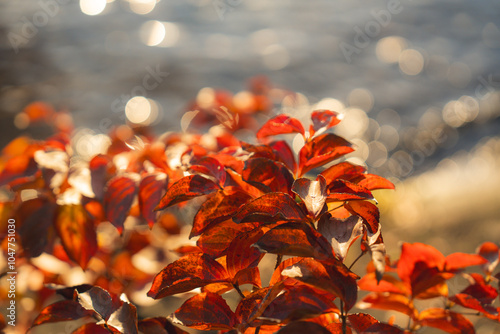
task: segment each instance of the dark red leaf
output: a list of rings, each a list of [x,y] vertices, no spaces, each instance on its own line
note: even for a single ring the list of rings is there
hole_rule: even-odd
[[[355,329],[359,333],[381,333],[396,334],[403,333],[403,330],[388,324],[381,323],[369,314],[359,313],[348,315],[348,320],[351,327]]]
[[[223,266],[205,254],[199,253],[190,253],[170,264],[155,276],[150,290],[147,295],[156,299],[175,294],[189,291],[195,288],[201,287],[210,283],[223,282],[227,281],[228,277],[227,272]]]
[[[208,292],[203,292],[185,301],[181,307],[173,313],[170,319],[173,323],[199,330],[225,330],[233,328],[237,320],[235,315],[221,296],[217,294]]]
[[[439,308],[431,308],[421,312],[419,315],[419,323],[423,326],[427,326],[436,328],[440,329],[449,333],[464,334],[474,334],[475,332],[473,324],[466,318],[462,315],[451,311]]]
[[[151,229],[156,221],[156,212],[154,212],[154,208],[156,207],[160,200],[163,194],[166,189],[167,183],[167,175],[163,173],[156,173],[145,176],[141,181],[139,186],[139,190],[138,197],[141,214],[147,222]]]
[[[337,179],[350,180],[355,177],[365,172],[365,168],[361,166],[353,164],[349,162],[340,162],[340,163],[333,165],[322,172],[321,173],[325,178],[328,185]]]
[[[95,323],[88,323],[80,327],[71,333],[72,334],[108,334],[111,332],[102,324],[99,325]]]
[[[290,147],[286,141],[281,140],[279,141],[275,141],[269,144],[269,145],[276,153],[276,154],[280,161],[284,163],[292,173],[295,173],[297,166],[295,159],[295,155]]]
[[[155,210],[160,210],[181,202],[203,195],[209,194],[219,189],[219,186],[214,182],[206,178],[199,175],[190,175],[182,178],[170,186],[158,205]]]
[[[229,276],[233,277],[240,271],[249,268],[257,266],[264,255],[256,248],[251,246],[261,238],[264,233],[265,232],[258,228],[247,232],[241,233],[234,238],[227,250],[227,257],[226,259],[227,269]]]
[[[89,261],[97,251],[97,237],[93,220],[91,219],[82,205],[64,205],[58,207],[55,223],[55,227],[58,234],[61,239],[61,242],[66,252],[71,259],[77,263],[85,270]]]
[[[107,321],[107,325],[112,326],[122,333],[138,334],[137,313],[135,306],[127,302],[123,302],[123,304],[115,311],[110,315]]]
[[[80,318],[93,316],[95,313],[82,307],[78,302],[71,300],[63,300],[50,305],[44,308],[33,322],[31,328],[42,324],[49,323],[65,321],[80,319]]]
[[[15,156],[7,160],[7,162],[1,167],[3,167],[0,173],[0,187],[18,178],[29,176],[34,174],[38,170],[36,162],[31,154],[23,154],[21,155]]]
[[[337,113],[333,111],[327,110],[316,110],[312,112],[311,117],[312,123],[310,127],[310,132],[311,136],[320,130],[326,130],[340,123],[340,119],[337,118]]]
[[[209,197],[201,206],[194,218],[193,223],[193,227],[190,234],[190,238],[201,234],[212,225],[222,222],[230,217],[244,204],[252,198],[240,189],[236,187],[229,186],[217,192]]]
[[[107,320],[111,314],[115,311],[117,307],[114,303],[110,294],[105,290],[97,286],[95,286],[90,289],[82,293],[78,292],[78,301],[83,308],[87,310],[95,311],[102,319]]]
[[[282,271],[281,275],[293,278],[307,284],[309,284],[332,293],[342,299],[345,304],[346,310],[350,310],[356,302],[357,298],[357,288],[356,279],[359,278],[342,264],[333,261],[322,263],[311,258],[304,258]]]
[[[331,246],[324,237],[307,223],[299,222],[292,222],[279,225],[266,232],[254,246],[263,252],[285,255],[307,257],[312,257],[318,259],[333,259],[335,255]]]
[[[102,199],[104,195],[105,186],[106,182],[106,177],[108,166],[111,162],[109,157],[105,155],[97,155],[91,159],[89,163],[89,167],[91,175],[91,183],[92,189],[97,199]]]
[[[109,181],[107,187],[104,197],[104,205],[107,219],[121,232],[123,229],[123,225],[132,205],[137,189],[136,182],[130,178],[125,176],[119,176]]]
[[[293,322],[284,327],[277,332],[277,334],[288,334],[307,333],[328,334],[332,334],[329,330],[322,326],[318,324],[312,322],[300,321],[296,321],[298,322]]]
[[[364,229],[363,220],[357,216],[351,216],[346,219],[340,219],[334,218],[329,214],[324,214],[319,221],[317,230],[328,240],[329,240],[336,255],[343,261],[347,254],[350,247],[357,239],[363,235]]]
[[[305,178],[300,178],[296,180],[293,184],[292,191],[298,195],[301,198],[310,214],[314,217],[318,217],[323,210],[325,206],[327,193],[326,186],[326,181],[322,175],[318,175],[315,181],[310,180]]]
[[[293,176],[287,167],[281,163],[265,158],[253,158],[246,161],[242,176],[244,180],[265,192],[278,192],[289,193],[294,180]]]
[[[327,133],[314,138],[303,146],[299,153],[299,169],[297,175],[300,177],[310,170],[323,165],[336,159],[344,155],[354,151],[350,143],[341,137],[330,133]]]
[[[176,327],[169,321],[165,318],[161,317],[156,317],[154,318],[150,318],[144,319],[139,321],[138,326],[139,331],[145,334],[189,334],[178,327]]]
[[[492,286],[486,283],[483,276],[479,274],[475,273],[470,274],[474,282],[461,292],[472,296],[477,299],[482,303],[487,304],[491,304],[498,296],[499,292]]]
[[[353,183],[349,181],[339,179],[333,181],[329,184],[329,188],[330,194],[327,200],[329,202],[336,201],[340,201],[342,202],[352,200],[373,200],[374,198],[371,192],[366,188],[359,185]]]
[[[193,164],[190,169],[196,172],[204,174],[212,177],[222,186],[224,185],[226,178],[226,172],[224,166],[216,159],[212,157],[207,156],[200,159]]]
[[[489,314],[494,316],[498,316],[498,312],[496,308],[490,305],[482,303],[477,299],[470,295],[464,293],[460,293],[449,298],[451,301],[463,307],[475,310],[480,312]]]
[[[368,229],[372,233],[376,233],[379,228],[379,224],[380,214],[378,209],[376,205],[366,201],[351,201],[343,206],[354,215],[361,217],[365,223]]]
[[[287,115],[281,114],[267,121],[259,130],[256,135],[257,139],[262,139],[271,136],[282,134],[295,133],[299,133],[304,135],[304,129],[300,121]]]
[[[211,226],[206,229],[197,241],[197,246],[207,254],[213,258],[217,258],[226,254],[227,249],[235,237],[241,233],[255,228],[254,224],[250,223],[242,224],[235,224],[232,220],[228,220],[215,225]]]
[[[251,221],[261,221],[267,218],[267,221],[276,221],[281,219],[290,220],[302,220],[306,218],[306,216],[298,204],[294,201],[290,195],[283,193],[268,193],[260,197],[249,202],[239,209],[233,216],[233,221],[239,223]]]

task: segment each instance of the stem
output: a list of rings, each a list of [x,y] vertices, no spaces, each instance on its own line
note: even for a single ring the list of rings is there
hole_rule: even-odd
[[[262,326],[257,326],[255,330],[254,334],[259,334],[260,330],[260,327]]]
[[[345,334],[347,333],[346,314],[345,316],[344,309],[344,303],[342,299],[340,302],[340,307],[342,323],[342,333]]]
[[[234,284],[232,284],[235,290],[237,291],[241,298],[245,298],[245,296],[240,289],[238,285],[233,283]]]
[[[353,262],[348,268],[350,270],[355,264],[365,253],[366,252],[362,252]]]
[[[283,255],[279,254],[278,253],[275,266],[274,270],[276,270],[281,263],[282,261]]]

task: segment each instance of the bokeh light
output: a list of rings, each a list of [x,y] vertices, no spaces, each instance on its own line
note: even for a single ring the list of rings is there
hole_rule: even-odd
[[[418,75],[422,70],[424,66],[424,58],[422,54],[418,51],[413,49],[407,49],[402,51],[399,58],[399,67],[402,72],[408,75]]]
[[[179,28],[176,24],[169,22],[162,22],[154,20],[151,20],[144,23],[141,27],[139,32],[141,40],[145,44],[149,46],[170,47],[174,46],[178,41],[180,36],[180,32]]]
[[[106,0],[80,0],[79,4],[82,12],[87,15],[92,16],[101,14],[104,10],[106,8],[107,2]]]
[[[407,47],[407,43],[405,39],[401,37],[397,36],[389,36],[381,39],[377,42],[376,51],[377,58],[382,62],[390,64],[393,63],[397,63],[403,50]]]

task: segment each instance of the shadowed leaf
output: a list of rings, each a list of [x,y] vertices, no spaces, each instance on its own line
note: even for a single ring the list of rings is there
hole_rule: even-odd
[[[318,227],[317,229],[326,239],[330,241],[336,255],[343,261],[345,258],[351,245],[364,233],[364,227],[362,219],[357,216],[351,216],[346,219],[337,219],[332,217],[328,214],[323,215],[318,223]]]
[[[331,182],[328,187],[330,193],[328,197],[328,202],[337,201],[362,200],[373,200],[374,198],[371,192],[367,189],[359,185],[353,183],[349,181],[343,180],[338,179]]]
[[[80,327],[71,333],[72,334],[109,334],[110,332],[109,330],[104,327],[104,325],[99,325],[95,323],[88,323]]]
[[[161,317],[157,317],[153,318],[149,318],[145,319],[139,321],[138,326],[139,331],[145,334],[186,334],[188,333],[179,328],[174,326],[172,323],[165,318]]]
[[[121,232],[123,229],[123,225],[130,209],[137,191],[137,189],[135,181],[128,177],[124,176],[120,176],[109,181],[104,197],[104,205],[107,219]]]
[[[290,193],[290,189],[294,181],[293,176],[287,167],[281,163],[265,158],[254,158],[246,161],[242,176],[244,180],[265,192],[277,192]]]
[[[240,271],[249,268],[257,266],[264,255],[256,248],[251,246],[261,238],[264,233],[260,228],[239,234],[235,237],[227,249],[227,260],[226,258],[227,269],[229,276],[233,277]]]
[[[160,173],[156,173],[145,176],[141,181],[139,186],[139,190],[138,197],[141,213],[151,229],[156,220],[156,212],[154,212],[154,209],[159,202],[163,194],[166,189],[167,181],[168,183],[166,174]]]
[[[267,218],[268,222],[275,221],[282,219],[289,220],[302,220],[306,218],[304,213],[298,204],[294,201],[290,195],[283,193],[269,193],[249,202],[242,207],[234,214],[233,219],[234,222],[239,223],[251,221],[262,221],[263,217]]]
[[[281,140],[279,141],[275,141],[269,144],[269,145],[276,153],[276,154],[280,161],[284,163],[292,173],[295,173],[297,166],[295,159],[295,155],[290,147],[286,141]]]
[[[123,302],[123,304],[115,311],[110,315],[107,324],[112,326],[118,330],[122,333],[133,334],[138,334],[137,313],[135,306],[127,302]]]
[[[286,334],[307,333],[328,334],[332,334],[329,330],[322,326],[318,324],[312,322],[300,321],[296,321],[298,322],[293,322],[284,327],[277,332],[277,334]]]
[[[361,217],[365,223],[370,233],[376,233],[379,228],[379,224],[380,214],[377,206],[369,202],[365,201],[352,201],[347,204],[344,207],[354,215]]]
[[[241,233],[253,229],[255,224],[250,223],[238,224],[234,223],[232,220],[228,220],[215,225],[211,226],[206,229],[197,241],[197,246],[204,252],[213,258],[217,258],[226,254],[228,248],[234,238]]]
[[[315,181],[310,180],[305,178],[300,178],[296,180],[293,184],[292,191],[298,195],[301,198],[310,214],[314,217],[317,217],[322,211],[325,205],[327,193],[326,184],[325,178],[319,174]]]
[[[196,172],[201,173],[214,178],[221,186],[224,185],[226,178],[226,174],[224,166],[216,159],[212,157],[203,157],[190,167],[190,169]]]
[[[95,286],[90,289],[86,291],[81,293],[77,293],[78,297],[78,301],[83,308],[94,311],[99,314],[102,319],[107,320],[116,308],[113,302],[111,295],[106,291],[99,287]]]
[[[349,162],[340,162],[340,163],[333,165],[322,172],[321,173],[324,177],[328,185],[332,182],[338,179],[351,180],[352,178],[365,172],[365,168],[361,166],[353,164]]]
[[[319,131],[321,132],[330,128],[340,123],[340,119],[337,118],[337,113],[333,111],[329,110],[316,110],[312,112],[311,117],[312,123],[310,127],[310,133],[312,137],[315,133]]]
[[[87,310],[81,306],[78,302],[71,300],[63,300],[50,305],[44,308],[33,322],[31,328],[42,324],[49,323],[65,321],[80,319],[80,318],[93,316],[95,314],[92,310]]]

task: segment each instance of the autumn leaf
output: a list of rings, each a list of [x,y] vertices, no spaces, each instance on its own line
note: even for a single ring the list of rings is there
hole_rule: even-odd
[[[377,206],[369,202],[365,201],[351,201],[343,206],[352,214],[356,215],[362,218],[366,226],[371,233],[376,233],[379,228],[379,224],[380,214]]]
[[[252,198],[249,195],[237,187],[230,186],[223,189],[219,190],[208,198],[201,206],[194,218],[193,225],[189,238],[200,235],[208,228],[213,225],[221,222],[229,218],[244,204]]]
[[[297,165],[295,159],[295,155],[294,153],[286,141],[281,140],[277,141],[273,141],[268,145],[276,152],[276,156],[281,162],[285,164],[290,171],[294,174],[296,171]]]
[[[396,327],[385,323],[381,323],[369,314],[359,313],[351,314],[347,317],[350,325],[359,333],[373,333],[396,334],[401,334],[405,332],[401,329]]]
[[[88,310],[93,311],[99,315],[102,319],[107,320],[116,308],[116,306],[113,302],[111,295],[105,290],[97,286],[95,286],[90,289],[86,291],[81,293],[77,291],[77,299],[80,304],[84,309]]]
[[[324,109],[322,110],[316,110],[312,112],[311,117],[312,123],[310,127],[310,131],[311,137],[318,132],[322,132],[340,123],[340,119],[336,116],[339,114],[333,111]]]
[[[73,331],[71,334],[109,334],[110,332],[107,327],[106,328],[104,324],[88,323],[87,323]]]
[[[310,257],[318,259],[334,259],[334,253],[332,247],[324,237],[307,223],[296,222],[292,222],[278,225],[267,232],[253,245],[261,251],[265,252],[283,255]]]
[[[186,201],[196,197],[209,194],[219,189],[219,186],[214,182],[200,175],[190,175],[180,179],[169,187],[166,193],[158,205],[154,210],[160,210],[184,201]]]
[[[123,229],[123,225],[131,207],[137,191],[136,181],[126,176],[119,176],[109,181],[107,187],[104,197],[104,205],[107,219],[121,232]]]
[[[499,262],[500,250],[496,244],[492,242],[485,242],[479,246],[475,252],[487,260],[487,263],[483,264],[482,268],[485,273],[489,275],[494,271]]]
[[[55,223],[56,230],[61,239],[62,244],[66,252],[71,259],[77,263],[85,270],[89,261],[96,252],[97,250],[97,238],[93,220],[89,216],[82,205],[64,205],[58,207]]]
[[[169,318],[173,323],[199,330],[225,330],[233,328],[235,325],[237,320],[235,314],[229,307],[224,299],[218,294],[207,292],[203,292],[185,301],[182,306],[173,313]]]
[[[92,310],[88,310],[81,306],[77,301],[69,300],[63,300],[52,304],[44,308],[33,322],[31,328],[42,324],[49,323],[65,321],[76,320],[85,317],[90,317],[95,314]]]
[[[138,324],[136,307],[128,302],[124,301],[122,305],[115,311],[110,315],[107,321],[107,325],[112,326],[122,333],[138,334]]]
[[[139,190],[138,195],[139,205],[142,215],[148,224],[151,229],[156,221],[156,212],[154,212],[154,209],[159,202],[163,194],[166,189],[167,182],[167,175],[163,173],[156,173],[145,176],[141,181],[139,185]]]
[[[265,232],[258,228],[253,230],[241,233],[234,238],[227,250],[227,260],[226,258],[227,269],[229,276],[233,277],[240,271],[249,268],[257,266],[264,255],[256,248],[251,246],[261,238],[264,233]]]
[[[281,114],[267,121],[259,130],[256,135],[257,139],[261,140],[266,137],[271,136],[282,134],[297,133],[304,135],[304,129],[300,121],[287,115]]]
[[[361,309],[379,309],[384,310],[395,311],[400,312],[414,318],[417,316],[417,311],[414,307],[412,302],[407,296],[396,293],[382,292],[378,293],[371,293],[362,299],[362,301],[357,304],[357,307]]]
[[[384,292],[400,294],[409,296],[411,295],[410,291],[404,283],[390,274],[384,274],[381,280],[378,280],[375,272],[368,273],[359,280],[358,283],[359,288],[363,290],[375,292]]]
[[[331,166],[325,170],[320,173],[325,179],[328,185],[337,179],[350,180],[355,177],[365,172],[366,169],[363,166],[355,165],[349,162],[341,162]]]
[[[174,326],[170,321],[163,317],[156,317],[154,318],[148,318],[139,320],[138,324],[138,328],[140,332],[150,334],[189,334],[183,330],[179,328]]]
[[[327,194],[326,183],[325,179],[322,175],[318,175],[315,181],[310,180],[305,178],[299,178],[293,183],[292,190],[295,193],[301,198],[310,214],[314,217],[318,217],[323,210],[325,206]]]
[[[307,333],[328,334],[332,334],[329,330],[322,326],[318,324],[312,322],[302,321],[297,321],[289,324],[278,331],[277,334],[286,334]]]
[[[253,158],[246,161],[242,176],[245,181],[260,189],[264,192],[278,192],[289,193],[294,180],[293,176],[287,167],[281,163],[265,158]]]
[[[108,166],[111,162],[109,157],[105,155],[99,155],[101,154],[95,156],[90,160],[89,164],[89,168],[91,176],[91,186],[96,198],[98,199],[102,199],[104,195],[105,189],[106,179]]]
[[[186,292],[191,290],[211,283],[227,281],[228,275],[224,267],[216,261],[205,254],[199,253],[190,253],[170,264],[159,273],[155,277],[153,281],[152,286],[148,293],[148,296],[157,299],[182,292]]]
[[[464,334],[471,334],[475,333],[474,327],[472,323],[466,318],[462,315],[458,313],[451,311],[439,308],[431,308],[420,312],[419,317],[419,323],[423,326],[425,326],[437,328],[449,333]]]
[[[217,181],[219,185],[223,186],[225,182],[226,178],[226,172],[224,166],[214,157],[207,156],[203,157],[194,163],[190,168],[192,171],[200,173],[212,177]]]
[[[347,254],[350,247],[357,239],[363,235],[364,229],[364,225],[361,217],[355,216],[351,216],[346,219],[337,219],[328,214],[324,214],[319,221],[317,230],[328,240],[329,240],[336,255],[343,261]]]
[[[32,175],[38,170],[37,165],[32,155],[26,154],[22,154],[10,158],[3,166],[0,166],[1,169],[0,174],[0,187],[18,178]]]
[[[349,181],[339,179],[333,181],[328,185],[328,189],[330,193],[327,198],[327,202],[342,202],[356,200],[374,200],[373,194],[366,188],[356,184]]]
[[[278,192],[276,193],[268,193],[260,197],[249,202],[240,208],[233,216],[233,221],[237,223],[252,221],[260,221],[264,220],[270,222],[284,219],[287,220],[302,220],[306,218],[306,216],[298,204],[294,201],[290,195]]]
[[[314,138],[306,143],[299,152],[299,167],[297,175],[299,177],[303,175],[311,169],[321,166],[338,158],[344,155],[354,151],[351,144],[343,138],[333,134],[327,133]]]

